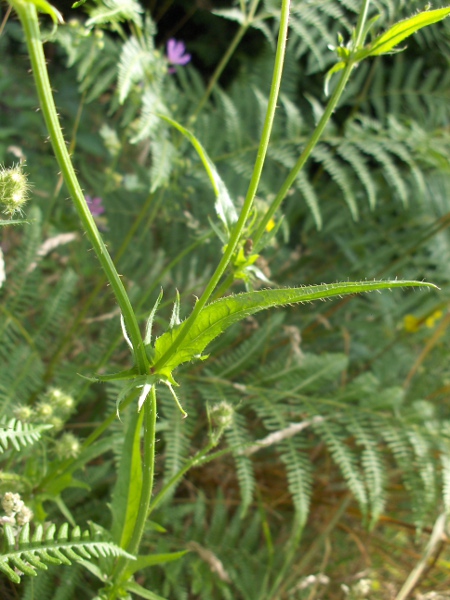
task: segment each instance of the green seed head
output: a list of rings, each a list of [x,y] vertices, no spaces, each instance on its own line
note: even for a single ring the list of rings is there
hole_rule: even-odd
[[[27,177],[23,171],[21,165],[17,165],[10,168],[0,167],[0,205],[3,213],[11,217],[16,213],[22,213],[22,209],[28,199],[29,183],[28,185]]]
[[[65,433],[55,442],[54,451],[55,455],[61,460],[72,458],[76,458],[79,454],[81,449],[80,443],[77,437],[71,433]]]

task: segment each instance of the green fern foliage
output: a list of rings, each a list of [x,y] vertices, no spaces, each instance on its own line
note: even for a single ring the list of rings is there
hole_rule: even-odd
[[[18,452],[26,447],[38,442],[41,438],[42,432],[52,428],[52,425],[44,424],[34,424],[24,423],[17,419],[7,419],[6,417],[2,417],[0,424],[0,453],[2,453],[11,446]]]
[[[51,525],[45,529],[42,525],[38,525],[30,539],[30,527],[28,522],[17,535],[12,526],[6,523],[3,526],[3,550],[0,559],[0,569],[12,582],[19,583],[21,579],[19,572],[29,576],[37,576],[36,569],[47,570],[49,565],[71,565],[73,561],[90,561],[99,557],[118,556],[133,557],[111,542],[98,539],[89,531],[81,532],[80,527],[76,527],[69,533],[69,524],[64,524],[57,530],[55,525]]]

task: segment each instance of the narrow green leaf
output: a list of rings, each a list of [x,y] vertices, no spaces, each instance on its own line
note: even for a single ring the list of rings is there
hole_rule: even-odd
[[[125,578],[129,578],[136,572],[145,568],[156,565],[163,564],[174,561],[178,560],[186,554],[190,550],[186,550],[170,553],[156,554],[145,556],[137,556],[135,561],[133,561],[127,569],[125,573]]]
[[[111,507],[113,516],[112,533],[113,539],[121,548],[126,548],[131,538],[138,511],[141,494],[142,480],[142,470],[140,444],[142,419],[144,415],[143,411],[139,414],[133,411],[130,419],[125,437],[117,480],[114,488]]]
[[[194,147],[202,162],[213,187],[217,199],[215,206],[218,216],[228,232],[232,225],[237,221],[238,217],[236,210],[225,185],[223,181],[219,175],[215,166],[209,157],[201,144],[192,133],[177,122],[162,114],[157,115],[174,127],[186,137]]]
[[[399,287],[421,286],[438,289],[434,284],[415,281],[374,281],[372,282],[346,282],[293,288],[265,290],[240,294],[223,298],[206,306],[200,314],[175,354],[169,357],[166,363],[160,366],[159,373],[167,376],[178,366],[199,356],[210,342],[233,324],[255,313],[272,307],[295,303],[310,302],[314,300],[391,288]],[[156,340],[155,347],[155,365],[176,341],[185,323],[168,331]]]
[[[409,18],[401,21],[397,23],[384,33],[376,38],[366,49],[362,50],[364,54],[364,58],[368,56],[376,56],[387,53],[393,50],[397,45],[417,31],[422,28],[440,21],[450,15],[450,8],[442,8],[440,9],[424,11]]]
[[[171,329],[179,325],[181,321],[180,320],[180,295],[178,290],[176,290],[176,296],[170,321],[169,325],[169,329]]]
[[[0,220],[0,227],[3,226],[13,225],[24,224],[30,224],[30,221],[23,219],[12,219],[10,220]]]
[[[152,330],[154,318],[158,308],[163,296],[163,290],[161,287],[160,293],[150,313],[146,324],[146,328],[144,342],[145,345],[149,345],[151,343],[152,335]]]
[[[126,590],[138,596],[147,600],[166,600],[166,599],[151,591],[144,588],[140,585],[135,582],[128,582],[125,586]]]
[[[119,380],[128,380],[137,376],[138,374],[136,367],[135,367],[115,373],[102,375],[89,376],[78,374],[82,378],[95,383],[100,382],[105,382]]]

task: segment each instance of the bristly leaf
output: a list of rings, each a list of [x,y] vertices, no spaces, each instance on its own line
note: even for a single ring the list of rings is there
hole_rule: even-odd
[[[168,377],[177,366],[200,355],[209,343],[234,323],[262,310],[292,303],[299,303],[339,296],[396,287],[423,286],[438,289],[435,285],[416,281],[374,281],[372,282],[348,282],[291,288],[250,292],[226,297],[212,303],[205,307],[175,353],[164,363],[158,366],[158,372]],[[155,366],[176,340],[185,324],[184,323],[165,333],[155,341]]]
[[[122,313],[120,316],[120,320],[122,332],[125,340],[132,352],[133,350],[133,346],[127,332],[125,323]]]
[[[145,345],[150,345],[152,337],[152,333],[153,321],[158,308],[163,296],[163,290],[162,287],[159,295],[151,311],[146,324],[146,328],[144,342]]]
[[[169,329],[172,329],[180,324],[180,295],[178,290],[176,290],[176,298],[174,304],[172,313],[169,325]]]
[[[420,29],[424,27],[440,21],[450,15],[450,8],[442,8],[440,9],[424,11],[409,18],[401,21],[392,26],[389,30],[379,36],[366,48],[362,50],[360,58],[365,58],[369,56],[376,56],[394,51],[397,45]],[[359,58],[360,53],[356,54]]]
[[[0,227],[12,225],[27,224],[31,223],[29,222],[31,221],[24,219],[10,219],[12,220],[6,219],[8,220],[0,220]]]

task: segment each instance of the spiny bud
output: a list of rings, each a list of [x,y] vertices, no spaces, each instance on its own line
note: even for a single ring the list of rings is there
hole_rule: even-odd
[[[78,439],[74,434],[70,433],[64,433],[55,443],[54,452],[59,459],[63,460],[71,458],[75,458],[79,455],[80,449],[80,443]]]
[[[36,414],[38,418],[43,420],[46,421],[53,415],[54,410],[53,405],[49,403],[50,402],[42,401],[36,406]]]
[[[10,168],[5,168],[0,166],[0,203],[3,213],[11,217],[17,212],[21,214],[22,208],[28,199],[29,185],[25,174],[22,169],[22,165],[17,165]]]
[[[57,416],[53,415],[49,420],[48,418],[47,424],[54,426],[53,427],[52,433],[57,432],[61,430],[64,426],[64,420],[61,418]]]
[[[212,407],[210,411],[210,415],[212,423],[223,430],[227,428],[232,424],[234,409],[231,404],[224,400],[217,404]]]
[[[25,422],[29,422],[32,417],[33,413],[32,409],[28,406],[24,405],[20,405],[16,407],[15,407],[13,411],[14,416],[20,421]]]
[[[73,410],[74,406],[74,399],[68,394],[57,388],[51,388],[46,392],[46,397],[49,403],[54,407],[61,410],[64,413],[69,413]]]

